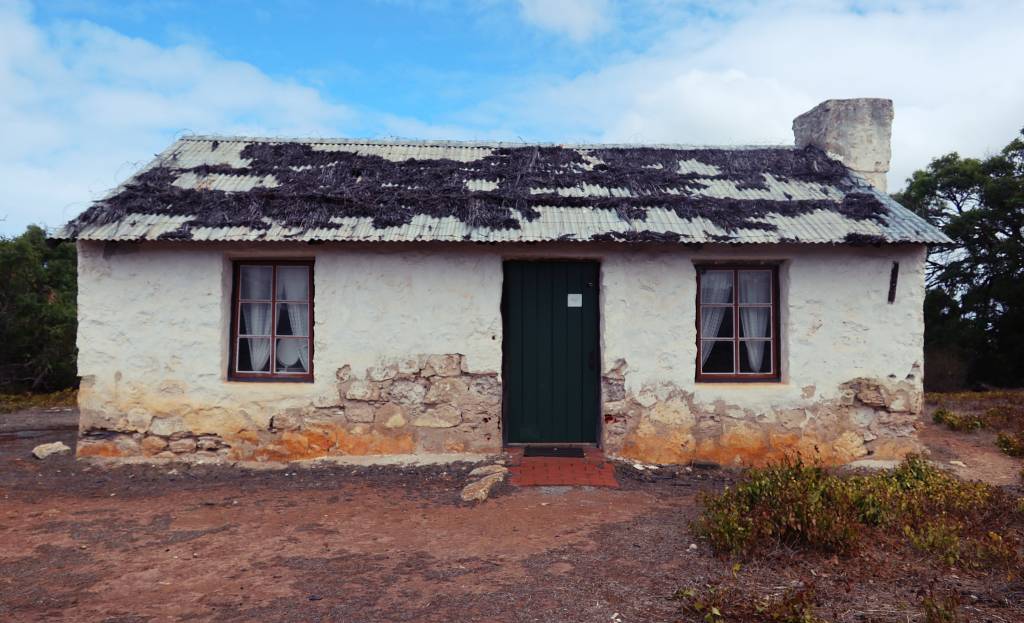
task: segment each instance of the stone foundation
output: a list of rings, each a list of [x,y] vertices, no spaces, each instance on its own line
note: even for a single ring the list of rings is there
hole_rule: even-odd
[[[290,398],[272,392],[234,406],[190,404],[184,385],[164,380],[154,392],[130,385],[103,399],[93,394],[87,378],[80,393],[82,412],[78,457],[114,457],[205,458],[210,460],[283,462],[332,456],[468,453],[492,453],[501,451],[501,387],[497,372],[470,372],[462,354],[434,354],[383,361],[356,375],[348,364],[337,370],[329,395],[313,398],[301,392]],[[922,449],[915,436],[915,421],[923,406],[919,371],[916,367],[903,379],[854,378],[842,384],[835,398],[821,399],[815,386],[802,387],[799,400],[750,410],[724,401],[702,402],[692,388],[684,389],[672,383],[649,384],[628,392],[626,361],[620,360],[602,376],[604,450],[609,456],[655,464],[683,464],[701,460],[729,466],[755,465],[797,454],[808,460],[838,465],[867,456],[891,460]]]
[[[501,390],[497,373],[469,373],[461,354],[420,355],[381,363],[356,376],[348,365],[337,370],[336,395],[312,401],[308,406],[288,406],[284,399],[280,408],[243,404],[235,408],[189,405],[184,390],[171,383],[163,385],[155,397],[141,392],[100,402],[85,382],[81,396],[82,416],[78,453],[79,457],[116,457],[147,456],[165,458],[205,457],[213,460],[240,461],[288,461],[329,456],[498,452],[501,448],[500,414]]]
[[[755,410],[742,408],[719,400],[709,404],[698,401],[693,392],[684,390],[670,383],[643,386],[637,393],[626,392],[627,364],[621,360],[602,378],[604,450],[609,456],[655,464],[682,464],[701,461],[733,466],[762,464],[788,456],[830,464],[846,463],[868,455],[880,459],[900,459],[908,453],[924,451],[915,434],[915,421],[922,408],[923,396],[917,366],[902,380],[856,378],[841,385],[838,399],[813,401],[817,389],[813,386],[803,387],[801,395],[808,403],[804,406],[770,406]]]

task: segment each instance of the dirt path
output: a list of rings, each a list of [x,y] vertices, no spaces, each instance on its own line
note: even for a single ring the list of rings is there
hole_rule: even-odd
[[[214,467],[127,466],[109,469],[76,462],[67,455],[38,462],[27,455],[35,444],[59,438],[72,446],[75,433],[59,429],[40,437],[7,436],[0,444],[0,542],[0,620],[151,621],[180,620],[308,620],[411,621],[492,620],[525,621],[579,620],[610,621],[613,614],[671,615],[675,605],[666,599],[692,560],[675,555],[690,544],[684,525],[693,514],[695,490],[717,481],[704,473],[679,486],[649,489],[639,485],[623,491],[559,488],[506,489],[477,508],[457,501],[466,467],[399,469],[329,467],[258,473]]]
[[[650,482],[623,478],[621,490],[570,488],[501,488],[495,497],[476,507],[459,502],[458,493],[468,467],[378,468],[332,466],[257,472],[216,466],[125,466],[111,469],[74,461],[68,454],[37,462],[28,455],[35,444],[59,438],[73,446],[75,432],[56,426],[39,436],[0,435],[0,621],[400,621],[621,622],[686,620],[670,597],[679,586],[709,583],[733,573],[732,562],[718,559],[689,533],[688,524],[697,514],[696,493],[719,488],[733,479],[732,473],[700,470]],[[915,620],[920,588],[935,580],[982,599],[978,606],[993,621],[1024,620],[1024,611],[1007,602],[1024,596],[964,575],[952,575],[890,552],[869,552],[841,566],[831,556],[794,558],[782,552],[777,560],[744,565],[738,577],[763,595],[812,580],[828,599],[821,611],[833,621]],[[886,613],[884,617],[862,618],[865,611]]]

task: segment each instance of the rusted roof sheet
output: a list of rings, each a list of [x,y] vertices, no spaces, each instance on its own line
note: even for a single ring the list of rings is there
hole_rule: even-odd
[[[625,242],[734,243],[945,243],[946,235],[819,152],[808,155],[793,147],[746,147],[700,148],[671,145],[573,145],[545,146],[499,143],[268,139],[193,136],[178,140],[146,167],[55,234],[54,238],[108,241],[174,240],[191,241],[462,241],[487,243],[608,240]],[[484,211],[500,209],[510,217],[499,227],[491,217],[476,220],[462,208],[422,210],[390,207],[395,214],[370,214],[358,201],[382,201],[403,185],[379,178],[368,196],[363,185],[358,200],[338,194],[372,173],[339,169],[379,163],[421,168],[435,162],[464,163],[445,170],[465,177],[458,184],[467,197],[454,197]],[[517,195],[509,194],[511,169],[483,167],[523,148],[534,148],[558,161]],[[284,167],[255,166],[252,146],[299,146],[310,158],[310,165],[292,157]],[[297,179],[314,181],[328,179],[312,193],[304,186],[286,220],[266,206],[292,198]],[[453,197],[450,178],[442,180],[448,194],[433,195],[429,183],[417,191],[425,198],[442,204]],[[853,198],[874,206],[868,217],[844,208]],[[659,185],[633,185],[629,167],[634,167],[636,179],[649,180],[657,168]],[[345,188],[332,181],[342,174],[355,176]],[[788,156],[799,155],[805,169],[796,170]],[[316,211],[316,218],[304,219],[302,210]],[[831,174],[816,174],[823,165]],[[246,197],[252,197],[251,208],[245,208]],[[330,153],[349,159],[332,160]]]

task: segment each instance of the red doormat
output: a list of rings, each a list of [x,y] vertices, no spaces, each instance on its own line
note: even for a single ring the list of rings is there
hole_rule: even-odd
[[[597,448],[584,448],[584,458],[523,457],[523,448],[510,448],[511,461],[509,467],[510,476],[509,481],[513,486],[586,486],[620,488],[614,473],[614,467]]]

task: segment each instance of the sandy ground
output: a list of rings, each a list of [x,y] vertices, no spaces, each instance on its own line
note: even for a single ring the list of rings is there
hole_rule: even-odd
[[[697,492],[718,489],[735,479],[730,471],[700,470],[644,480],[622,477],[623,489],[501,487],[493,498],[476,507],[457,500],[469,466],[383,467],[327,466],[270,471],[182,465],[105,467],[74,461],[68,454],[37,462],[29,453],[35,444],[58,439],[74,444],[73,413],[0,415],[0,621],[591,621],[614,622],[687,620],[670,597],[679,586],[712,581],[733,573],[732,562],[715,558],[702,542],[693,550],[688,524],[697,514]],[[819,593],[830,596],[821,611],[836,621],[915,621],[919,590],[932,582],[947,584],[971,597],[971,607],[991,621],[1024,621],[1024,588],[933,570],[888,551],[861,555],[847,567],[828,556],[743,565],[741,580],[758,591],[775,592],[814,577]]]

